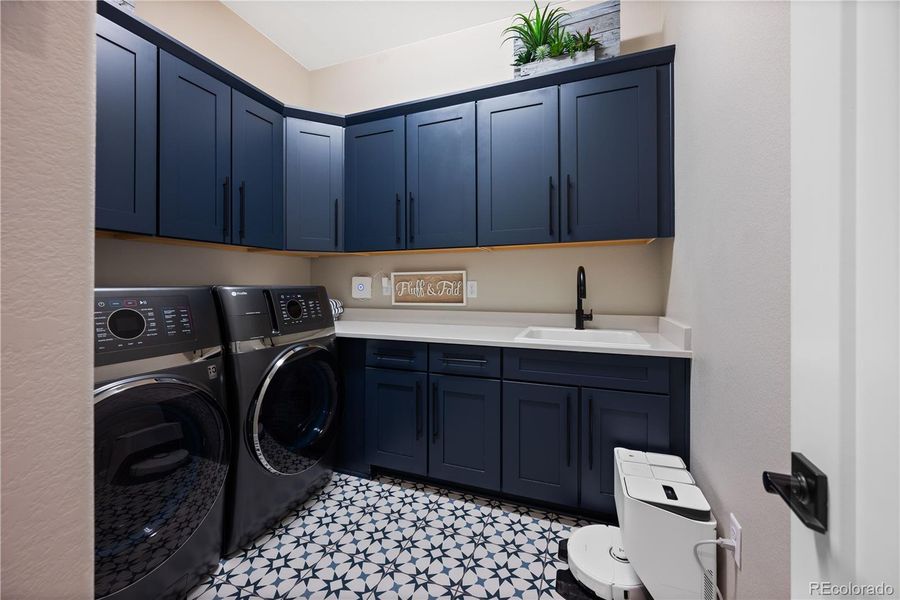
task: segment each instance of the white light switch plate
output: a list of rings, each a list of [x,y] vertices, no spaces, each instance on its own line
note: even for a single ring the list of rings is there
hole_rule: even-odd
[[[352,277],[352,297],[359,299],[370,299],[372,292],[372,277]]]
[[[385,296],[391,296],[391,281],[389,277],[382,277],[382,294]]]
[[[478,290],[477,285],[477,281],[467,281],[467,298],[477,298]]]

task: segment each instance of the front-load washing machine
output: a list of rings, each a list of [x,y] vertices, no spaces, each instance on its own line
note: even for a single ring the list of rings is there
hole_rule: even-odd
[[[222,346],[211,288],[143,288],[139,289],[96,289],[94,301],[94,431],[95,597],[120,600],[182,597],[206,576],[215,571],[220,557],[225,494],[231,440],[225,410]]]
[[[226,556],[247,545],[268,528],[282,519],[292,506],[308,499],[330,480],[333,468],[340,402],[339,395],[333,318],[325,289],[321,287],[298,287],[282,288],[221,286],[216,288],[226,346],[226,366],[235,449],[228,487],[230,501],[226,512],[224,550]]]

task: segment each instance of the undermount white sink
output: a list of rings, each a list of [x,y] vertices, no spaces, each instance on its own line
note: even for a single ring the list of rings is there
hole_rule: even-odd
[[[516,336],[515,340],[521,342],[537,342],[567,345],[623,345],[649,347],[650,343],[638,333],[632,330],[593,329],[577,330],[573,328],[529,327]]]

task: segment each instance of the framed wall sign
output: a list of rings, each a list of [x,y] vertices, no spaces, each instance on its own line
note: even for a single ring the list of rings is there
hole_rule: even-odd
[[[435,271],[431,272],[391,272],[392,296],[392,305],[401,306],[466,306],[466,292],[467,286],[466,271]]]

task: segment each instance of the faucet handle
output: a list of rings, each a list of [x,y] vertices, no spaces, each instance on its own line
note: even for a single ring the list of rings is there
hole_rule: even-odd
[[[593,310],[591,309],[588,313],[584,314],[583,318],[587,321],[592,321],[593,319]]]

